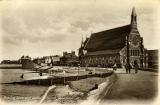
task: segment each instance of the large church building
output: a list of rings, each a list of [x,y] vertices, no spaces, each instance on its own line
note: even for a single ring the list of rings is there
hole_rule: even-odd
[[[137,27],[137,17],[136,12],[134,7],[132,10],[131,16],[131,20],[130,24],[103,31],[95,33],[92,33],[91,36],[84,41],[82,40],[81,46],[79,49],[79,55],[80,65],[83,66],[92,66],[97,67],[95,66],[104,67],[111,67],[115,64],[116,64],[120,67],[122,67],[128,62],[132,65],[136,62],[138,63],[139,67],[147,68],[148,64],[147,51],[144,47],[143,42],[143,38],[141,37]]]

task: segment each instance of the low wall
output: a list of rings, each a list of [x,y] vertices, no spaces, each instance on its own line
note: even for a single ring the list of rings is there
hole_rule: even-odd
[[[67,84],[68,81],[74,81],[87,78],[94,77],[99,77],[104,78],[109,76],[113,74],[113,71],[110,71],[106,73],[96,74],[91,74],[85,75],[75,76],[61,77],[55,77],[57,78],[53,77],[55,78],[50,77],[52,78],[42,79],[28,80],[24,80],[16,82],[8,83],[11,84],[18,84],[33,85],[47,85],[62,84]]]
[[[158,69],[148,68],[139,68],[139,70],[152,72],[157,72],[157,74],[159,70]]]

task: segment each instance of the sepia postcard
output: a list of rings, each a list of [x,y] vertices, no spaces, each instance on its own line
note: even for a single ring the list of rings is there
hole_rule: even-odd
[[[16,105],[20,104],[25,105],[104,105],[160,105],[159,98],[159,66],[160,34],[160,0],[0,0],[0,105]]]

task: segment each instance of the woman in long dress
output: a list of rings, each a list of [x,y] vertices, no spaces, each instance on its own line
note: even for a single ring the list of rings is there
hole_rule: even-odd
[[[135,73],[138,73],[138,69],[139,67],[137,61],[134,61],[134,63]]]

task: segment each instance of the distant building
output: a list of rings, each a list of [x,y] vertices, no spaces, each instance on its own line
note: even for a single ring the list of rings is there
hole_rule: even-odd
[[[72,53],[64,52],[63,51],[63,55],[60,59],[60,61],[61,65],[68,66],[77,66],[78,64],[78,57],[75,55],[75,51],[70,52]]]
[[[45,64],[50,65],[51,64],[51,60],[50,56],[45,56],[43,57],[44,61]]]
[[[34,64],[31,59],[31,57],[27,56],[22,56],[20,60],[21,60],[22,68],[23,69],[30,69],[34,68]]]
[[[1,64],[9,64],[10,62],[10,60],[5,60],[1,61]]]
[[[148,50],[148,68],[151,68],[158,69],[158,63],[159,65],[158,58],[158,50]]]
[[[60,56],[59,55],[55,55],[53,56],[45,56],[41,58],[36,58],[32,61],[35,63],[39,65],[52,65],[50,64],[55,65],[60,65]]]
[[[59,66],[60,64],[60,58],[62,58],[58,55],[54,55],[56,56],[51,56],[51,61],[52,65]]]
[[[127,63],[131,63],[129,64],[134,65],[134,62],[137,62],[140,68],[144,67],[143,68],[148,66],[148,62],[147,53],[146,49],[144,48],[143,41],[143,37],[141,37],[137,27],[137,17],[136,12],[134,7],[131,14],[131,23],[127,25],[111,29],[91,34],[90,38],[86,38],[86,39],[83,43],[83,39],[81,45],[81,46],[79,49],[79,58],[81,66],[95,66],[108,67],[112,67],[115,63],[120,67],[124,66]]]
[[[75,56],[76,58],[75,51],[71,51],[71,53],[65,52],[63,52],[63,57],[69,58],[72,57],[74,58]]]
[[[0,64],[20,64],[20,60],[4,60],[0,62],[2,63]]]
[[[40,58],[36,58],[32,60],[35,64],[40,65],[41,65],[42,62],[44,62],[44,60]]]

